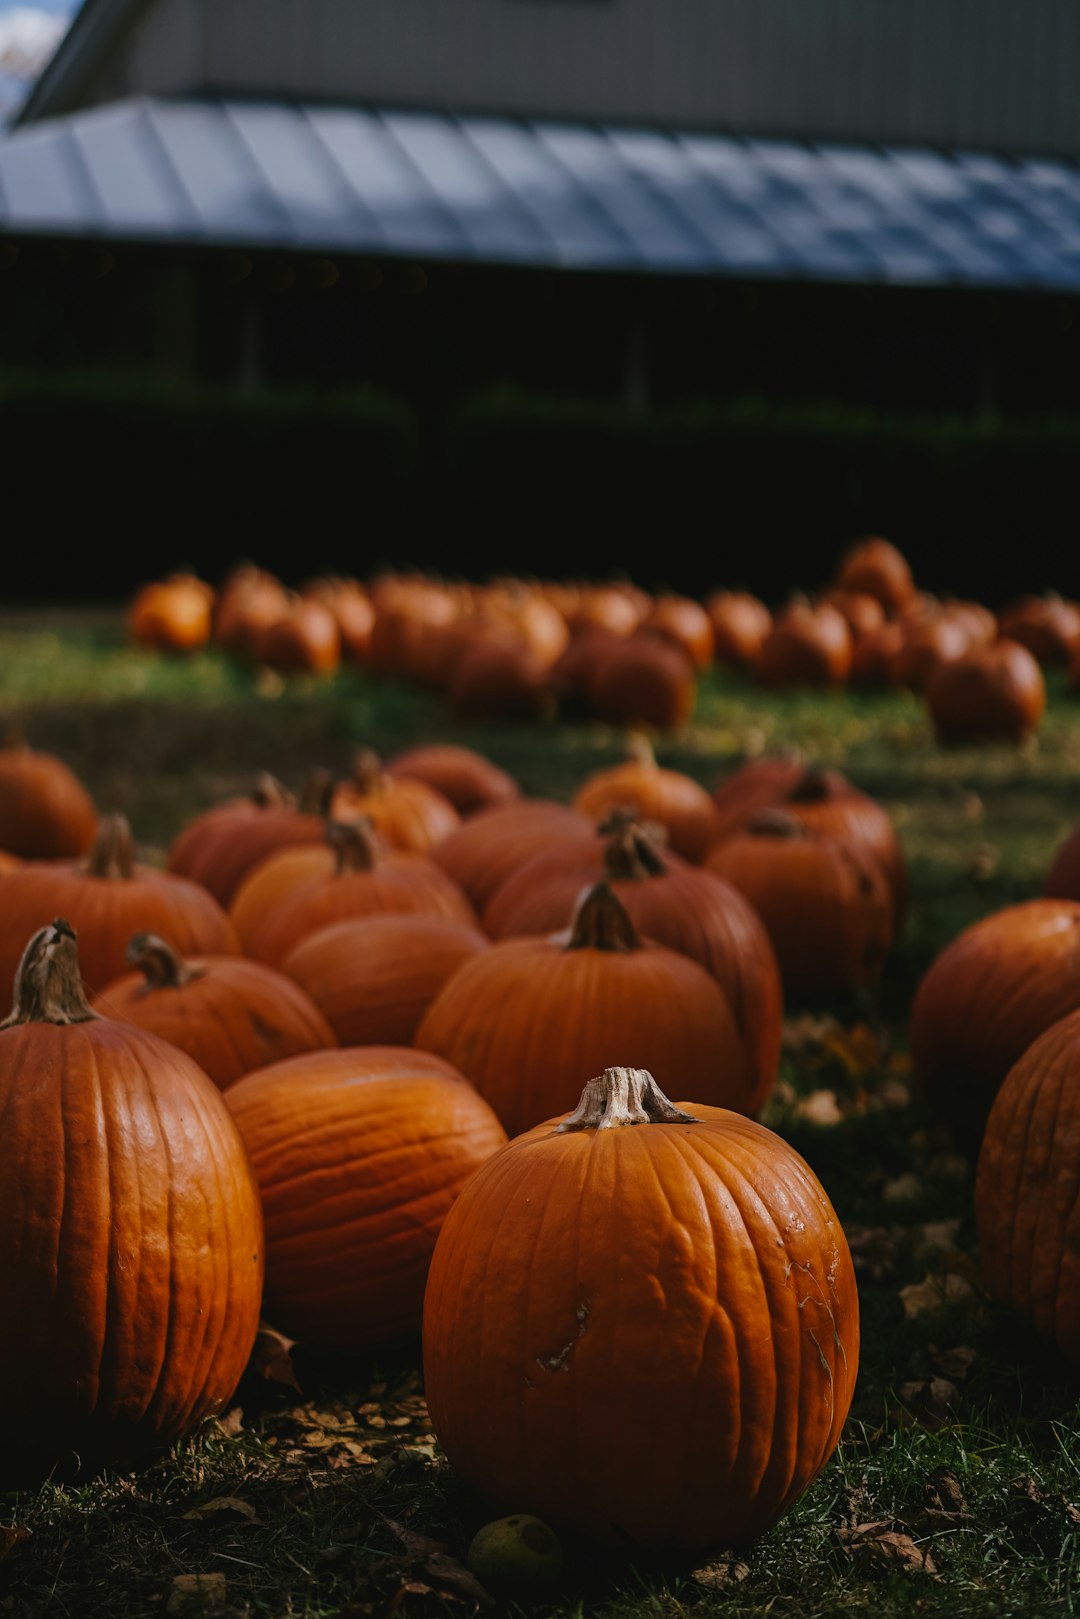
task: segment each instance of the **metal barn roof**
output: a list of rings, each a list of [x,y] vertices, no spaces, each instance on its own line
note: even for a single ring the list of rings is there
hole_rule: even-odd
[[[0,141],[0,233],[367,254],[541,267],[1010,287],[1080,288],[1080,168],[1056,160],[1013,160],[984,154],[746,141],[714,135],[259,102],[147,100],[118,103],[20,128]]]

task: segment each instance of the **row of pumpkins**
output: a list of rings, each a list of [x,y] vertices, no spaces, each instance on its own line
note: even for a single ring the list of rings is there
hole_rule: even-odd
[[[861,986],[878,975],[906,897],[903,858],[885,812],[841,777],[777,759],[746,766],[713,794],[645,757],[590,778],[572,807],[521,798],[511,778],[466,749],[430,747],[402,755],[384,772],[366,755],[354,781],[316,783],[317,806],[297,807],[274,783],[203,813],[178,836],[166,872],[140,866],[123,819],[102,818],[62,763],[24,748],[0,751],[0,841],[12,851],[0,884],[0,976],[15,972],[13,1013],[1,1030],[0,1291],[19,1330],[0,1335],[6,1400],[0,1450],[126,1463],[185,1432],[228,1399],[246,1363],[261,1312],[297,1338],[355,1350],[423,1328],[426,1383],[434,1427],[451,1462],[488,1500],[626,1543],[700,1548],[758,1534],[791,1505],[833,1452],[850,1405],[858,1364],[858,1299],[844,1234],[820,1184],[795,1151],[752,1119],[776,1080],[783,992]],[[1060,1177],[1080,1170],[1046,1123],[1046,1061],[1066,1077],[1076,1015],[1020,1059],[991,1115],[978,1181],[989,1283],[1052,1334],[1080,1308],[1071,1274]],[[1019,953],[995,934],[981,952],[960,940],[932,968],[916,1004],[912,1043],[928,1090],[963,1067],[962,1034],[1006,1060],[1002,1028],[1026,993],[1038,1004],[1022,1033],[1071,1009],[1048,993],[1057,928],[1035,930],[1019,984],[1007,982]],[[994,1235],[1029,1248],[1034,1225],[1043,1236],[1030,1279],[995,1258]],[[1080,904],[1065,902],[1074,949]],[[1016,1130],[1025,1106],[1044,1129]]]
[[[486,586],[450,585],[424,577],[385,575],[366,588],[354,580],[324,578],[294,596],[273,576],[251,566],[234,571],[219,592],[187,574],[144,586],[131,606],[130,628],[137,642],[164,650],[188,651],[210,642],[281,672],[332,673],[343,658],[380,674],[408,678],[446,694],[460,718],[541,717],[554,711],[664,730],[682,726],[693,712],[698,672],[715,662],[752,670],[764,684],[781,687],[905,686],[924,693],[936,728],[944,740],[1018,740],[1038,724],[1046,703],[1041,665],[1066,663],[1080,676],[1080,607],[1057,598],[1028,598],[1000,616],[972,602],[943,602],[916,590],[907,561],[888,541],[872,537],[848,552],[831,587],[817,599],[794,598],[774,616],[760,600],[741,592],[718,591],[703,604],[682,595],[651,595],[630,584],[578,586],[509,580]]]

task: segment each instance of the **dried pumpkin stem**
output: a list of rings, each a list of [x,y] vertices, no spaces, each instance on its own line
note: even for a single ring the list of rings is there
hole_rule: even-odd
[[[627,912],[606,881],[602,881],[588,891],[578,906],[566,946],[568,950],[591,948],[612,952],[627,952],[642,948],[642,942]]]
[[[303,789],[299,807],[304,812],[323,817],[328,816],[335,789],[335,782],[332,773],[326,769],[321,767],[312,771]]]
[[[808,804],[824,802],[831,797],[831,793],[828,772],[820,766],[808,766],[787,795],[787,802],[798,804],[803,803]]]
[[[364,748],[359,751],[354,759],[352,773],[352,784],[361,796],[368,796],[385,791],[385,780],[380,756],[371,748]]]
[[[158,935],[146,932],[134,935],[126,949],[126,960],[145,975],[147,990],[178,988],[204,975],[204,969],[190,966]]]
[[[0,1030],[31,1023],[74,1024],[99,1019],[88,1003],[83,986],[79,963],[75,932],[66,920],[57,917],[51,925],[40,930],[30,939],[16,972],[12,1010]]]
[[[631,732],[627,739],[627,753],[630,760],[651,767],[656,767],[657,763],[655,752],[651,739],[643,732]]]
[[[263,771],[257,777],[251,795],[252,802],[259,808],[293,807],[295,799],[281,781],[270,773]]]
[[[88,875],[113,880],[129,880],[134,876],[136,848],[128,821],[122,814],[111,814],[101,820],[96,840],[85,868]]]
[[[626,1067],[609,1067],[585,1086],[577,1109],[556,1127],[557,1133],[610,1129],[649,1123],[690,1123],[699,1121],[673,1104],[660,1089],[649,1071]]]
[[[329,822],[326,829],[326,840],[334,851],[336,859],[336,873],[342,875],[351,872],[366,872],[374,869],[376,862],[376,850],[373,825],[369,818],[363,817],[353,823]]]
[[[605,875],[608,880],[643,880],[664,875],[668,869],[653,841],[644,828],[632,820],[626,820],[613,828],[604,852]]]

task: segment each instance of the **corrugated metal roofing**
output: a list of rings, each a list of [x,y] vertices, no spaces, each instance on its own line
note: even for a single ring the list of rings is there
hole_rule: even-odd
[[[0,231],[420,257],[458,261],[592,269],[1068,289],[1080,287],[1080,168],[1055,160],[1010,160],[985,154],[804,145],[660,131],[266,103],[144,100],[116,104],[21,128],[0,141]]]

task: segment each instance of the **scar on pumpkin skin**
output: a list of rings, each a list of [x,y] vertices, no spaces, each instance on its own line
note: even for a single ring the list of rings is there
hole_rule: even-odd
[[[585,1336],[590,1310],[590,1301],[585,1301],[578,1308],[576,1315],[578,1330],[574,1338],[556,1355],[549,1357],[536,1357],[537,1364],[543,1369],[569,1371],[568,1359],[577,1342]]]

